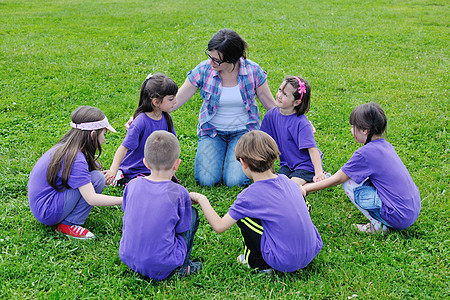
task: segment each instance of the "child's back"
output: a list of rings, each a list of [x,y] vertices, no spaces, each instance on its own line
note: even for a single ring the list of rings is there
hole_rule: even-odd
[[[139,177],[128,183],[124,191],[123,212],[123,234],[120,244],[119,254],[122,261],[135,271],[143,275],[156,280],[162,280],[168,277],[175,269],[183,264],[187,251],[186,244],[178,233],[186,232],[191,226],[191,201],[187,190],[180,185],[169,181],[152,181],[146,178]]]
[[[382,138],[374,140],[355,151],[351,159],[342,167],[342,171],[353,180],[360,183],[368,177],[376,189],[382,201],[382,217],[392,227],[398,229],[403,229],[409,227],[417,218],[420,212],[421,206],[420,194],[408,171],[391,144]]]
[[[254,183],[238,195],[237,199],[231,207],[228,213],[233,219],[238,220],[247,217],[260,219],[262,224],[263,230],[261,241],[261,250],[264,260],[272,267],[277,270],[285,272],[291,272],[304,267],[309,264],[321,249],[323,244],[320,236],[316,228],[312,222],[302,195],[299,186],[294,182],[283,175],[278,175],[278,178],[258,181]]]

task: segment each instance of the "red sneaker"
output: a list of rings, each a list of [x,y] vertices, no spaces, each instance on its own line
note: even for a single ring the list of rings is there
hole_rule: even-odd
[[[79,239],[91,239],[95,237],[92,233],[83,227],[75,225],[68,225],[61,223],[57,226],[56,231],[60,232],[69,237]]]

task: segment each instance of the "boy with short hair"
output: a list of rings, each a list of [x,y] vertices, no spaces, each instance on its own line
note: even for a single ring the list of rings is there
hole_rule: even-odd
[[[272,268],[282,272],[293,272],[308,265],[322,248],[322,240],[316,228],[312,222],[298,184],[283,175],[276,175],[271,172],[274,162],[279,154],[278,148],[274,140],[267,134],[261,131],[255,130],[244,134],[238,142],[235,152],[236,159],[240,161],[243,171],[254,183],[240,193],[226,215],[221,219],[204,195],[190,192],[191,200],[200,205],[206,218],[214,230],[219,233],[224,232],[237,222],[243,236],[245,249],[243,255],[238,256],[238,261],[257,269],[262,272],[271,272]]]
[[[191,262],[190,257],[194,237],[199,225],[198,211],[191,204],[188,192],[184,187],[171,181],[181,161],[179,157],[180,153],[180,146],[176,136],[166,131],[154,131],[148,138],[145,144],[144,157],[144,163],[151,171],[151,175],[144,177],[138,177],[130,181],[124,190],[122,208],[124,212],[123,221],[123,233],[120,243],[119,255],[122,261],[134,271],[157,281],[165,279],[176,272],[181,277],[198,272],[202,267],[200,262]]]

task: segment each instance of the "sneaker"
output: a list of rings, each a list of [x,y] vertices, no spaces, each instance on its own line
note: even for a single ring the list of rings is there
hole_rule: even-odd
[[[368,223],[366,224],[352,224],[353,227],[357,229],[361,232],[369,233],[372,234],[376,234],[383,233],[383,234],[387,233],[388,229],[384,224],[379,230],[377,230],[375,229],[372,223]]]
[[[246,261],[245,256],[246,255],[242,254],[238,256],[237,259],[238,262],[243,264],[249,268],[249,266],[247,262]]]
[[[122,179],[124,178],[123,171],[119,169],[117,172],[117,173],[112,183],[111,182],[111,186],[120,186],[118,182]]]
[[[83,227],[76,225],[68,225],[61,223],[57,226],[56,231],[60,232],[69,237],[79,239],[92,239],[96,236],[89,231]]]
[[[202,264],[199,262],[195,262],[189,261],[188,265],[184,267],[183,266],[179,267],[177,271],[177,275],[180,277],[185,277],[189,275],[194,274],[198,272],[202,269]]]
[[[260,273],[263,274],[267,275],[268,276],[272,276],[273,274],[273,269],[271,268],[268,269],[260,270]]]

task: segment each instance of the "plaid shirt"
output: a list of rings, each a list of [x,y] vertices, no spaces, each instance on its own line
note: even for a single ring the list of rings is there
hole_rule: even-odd
[[[196,67],[188,73],[188,78],[193,85],[200,89],[200,94],[203,100],[199,115],[199,121],[197,129],[198,136],[208,135],[214,138],[217,134],[216,128],[209,123],[216,113],[222,90],[222,81],[218,72],[213,70],[207,60],[202,62]],[[261,124],[260,116],[256,100],[256,89],[266,82],[267,74],[259,65],[252,61],[241,57],[240,60],[240,66],[238,78],[238,82],[245,109],[247,110],[249,117],[245,126],[249,131],[259,129]]]

